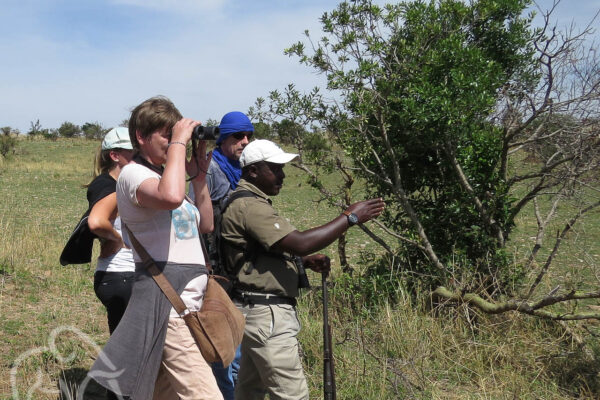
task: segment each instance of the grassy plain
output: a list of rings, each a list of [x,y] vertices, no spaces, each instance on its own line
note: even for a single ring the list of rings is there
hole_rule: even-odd
[[[397,281],[395,288],[399,302],[392,304],[382,297],[378,308],[361,307],[361,294],[342,290],[331,290],[330,320],[333,326],[338,394],[338,399],[530,399],[600,398],[600,352],[594,338],[586,333],[598,331],[593,322],[563,324],[543,321],[516,314],[493,316],[481,315],[462,306],[443,308],[434,313],[426,309],[427,295],[415,299],[404,292],[401,283]],[[0,399],[58,399],[61,386],[71,386],[84,376],[108,336],[104,309],[93,293],[92,280],[95,263],[62,267],[57,260],[72,229],[87,206],[83,184],[89,181],[97,142],[78,139],[50,141],[21,139],[14,157],[0,161],[0,383]],[[322,327],[319,276],[309,273],[314,287],[300,298],[299,314],[303,327],[300,338],[312,398],[322,398]],[[301,230],[326,222],[340,212],[316,201],[318,197],[299,171],[288,165],[286,182],[280,195],[274,198],[274,205]],[[596,270],[600,261],[600,220],[593,218],[575,230],[567,246],[569,253],[560,261],[564,267],[556,274],[566,283],[582,269]],[[348,256],[357,277],[367,268],[364,255],[380,251],[359,229],[352,229],[349,234]],[[534,220],[525,218],[519,221],[518,234],[511,245],[518,262],[530,245]],[[586,286],[597,286],[598,278],[589,274]],[[337,249],[332,245],[324,251],[335,259]],[[339,280],[343,275],[335,264],[333,276]]]

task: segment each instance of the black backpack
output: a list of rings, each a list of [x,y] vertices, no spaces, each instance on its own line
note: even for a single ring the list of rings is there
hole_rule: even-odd
[[[239,260],[238,265],[232,267],[233,270],[228,270],[225,264],[224,257],[220,257],[223,252],[223,239],[221,233],[223,213],[232,202],[240,198],[249,197],[259,197],[258,195],[248,190],[240,190],[231,193],[229,196],[215,206],[213,203],[214,217],[214,227],[213,232],[205,235],[205,242],[207,243],[209,259],[213,267],[213,273],[219,275],[227,277],[229,281],[226,285],[219,281],[225,289],[230,294],[237,281],[237,275],[244,263],[250,261],[254,262],[259,255],[267,255],[271,257],[280,258],[293,262],[299,270],[299,288],[311,287],[304,271],[301,257],[288,255],[270,251],[265,249],[261,246],[251,248],[247,248],[239,246],[234,246],[243,251],[243,257]],[[230,242],[229,245],[234,245]]]
[[[203,235],[207,250],[209,260],[211,264],[214,274],[224,276],[229,278],[233,278],[227,273],[223,257],[221,257],[222,247],[222,242],[221,229],[223,214],[228,206],[237,199],[247,197],[258,197],[256,194],[248,190],[240,190],[231,193],[229,196],[219,201],[213,201],[214,228],[212,232]]]

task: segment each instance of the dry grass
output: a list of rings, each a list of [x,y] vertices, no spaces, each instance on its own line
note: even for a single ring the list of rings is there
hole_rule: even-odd
[[[365,307],[352,301],[356,293],[345,292],[341,286],[332,289],[330,305],[335,347],[338,399],[539,399],[598,398],[600,394],[598,378],[600,366],[596,359],[597,349],[592,342],[575,340],[582,324],[559,325],[513,314],[491,317],[477,314],[463,307],[438,306],[435,310],[428,309],[425,295],[416,299],[406,294],[398,282],[398,304],[390,304],[382,297],[379,307]],[[59,266],[58,258],[66,239],[86,207],[85,191],[80,185],[88,181],[97,142],[60,139],[56,142],[22,140],[14,158],[0,164],[0,325],[0,399],[10,399],[15,392],[20,399],[57,399],[61,387],[73,388],[84,377],[99,348],[108,338],[104,309],[93,293],[92,278],[95,265]],[[311,273],[314,288],[301,298],[299,313],[303,328],[300,338],[303,346],[305,366],[312,398],[321,398],[322,383],[322,358],[321,303],[318,287],[319,277]],[[281,195],[274,199],[275,206],[301,230],[326,222],[339,212],[316,202],[316,195],[297,170],[288,166],[286,183]],[[597,263],[597,246],[590,252],[590,243],[600,238],[597,221],[583,226],[571,246],[582,251],[584,264]],[[380,251],[357,228],[349,233],[349,260],[360,272],[360,253]],[[527,244],[525,228],[515,248]],[[325,252],[335,258],[336,247],[331,245]]]
[[[91,364],[93,353],[83,349],[88,345],[76,335],[63,333],[57,337],[57,347],[50,344],[51,332],[57,328],[68,327],[79,329],[97,343],[106,341],[106,326],[103,308],[96,299],[92,287],[93,266],[87,265],[62,267],[57,261],[66,239],[80,216],[86,210],[85,190],[80,186],[89,179],[94,150],[98,144],[84,141],[60,141],[54,142],[21,140],[18,151],[14,158],[5,162],[0,178],[0,228],[3,234],[0,243],[0,329],[2,333],[0,340],[1,365],[0,370],[0,397],[7,398],[16,390],[23,399],[32,387],[39,387],[31,398],[57,398],[58,383],[56,377],[74,368],[88,368]]]

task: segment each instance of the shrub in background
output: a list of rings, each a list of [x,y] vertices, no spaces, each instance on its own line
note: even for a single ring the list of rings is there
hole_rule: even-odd
[[[3,158],[7,158],[9,155],[14,154],[17,142],[17,138],[9,135],[1,135],[0,138],[0,154]]]

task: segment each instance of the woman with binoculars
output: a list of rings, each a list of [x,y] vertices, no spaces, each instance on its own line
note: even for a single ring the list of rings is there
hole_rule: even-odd
[[[117,199],[120,215],[124,223],[178,293],[189,310],[200,310],[207,282],[207,271],[199,234],[213,230],[212,204],[206,184],[206,172],[212,155],[206,153],[206,141],[198,141],[191,160],[187,160],[186,151],[195,127],[201,124],[197,121],[183,117],[170,100],[164,97],[154,97],[143,102],[133,110],[129,122],[131,141],[136,152],[131,163],[124,167],[117,183]],[[223,399],[211,370],[202,356],[182,317],[175,311],[146,268],[142,256],[134,249],[134,259],[136,263],[136,279],[129,305],[120,324],[100,354],[90,373],[91,377],[115,393],[135,399]],[[193,203],[186,198],[186,173],[193,177],[191,181],[196,196]]]

